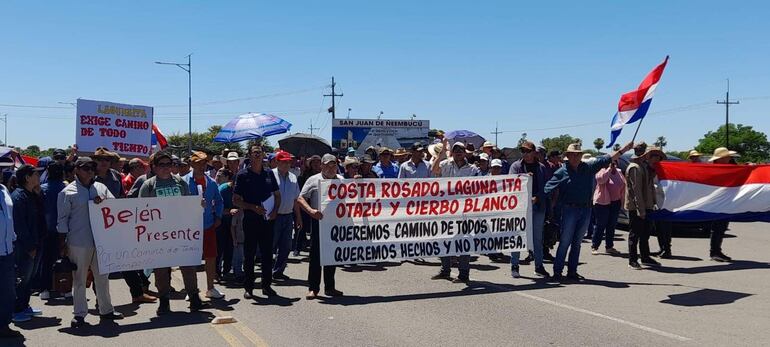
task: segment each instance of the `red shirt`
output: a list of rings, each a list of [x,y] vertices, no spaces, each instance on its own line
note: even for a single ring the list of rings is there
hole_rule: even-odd
[[[132,174],[128,174],[123,177],[122,182],[123,189],[125,194],[129,194],[128,193],[132,187],[135,182],[136,178],[131,175]]]

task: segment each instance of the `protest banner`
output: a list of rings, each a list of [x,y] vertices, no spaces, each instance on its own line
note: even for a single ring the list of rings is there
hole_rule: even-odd
[[[107,273],[165,267],[198,265],[202,262],[203,214],[200,196],[177,196],[173,197],[124,199],[107,199],[99,204],[89,203],[89,215],[97,253],[100,273]]]
[[[146,157],[150,155],[153,118],[153,107],[121,104],[101,101],[78,99],[77,104],[76,127],[76,142],[79,151],[87,153],[93,152],[99,147],[104,147],[113,152],[130,157]]]
[[[531,242],[531,181],[527,175],[506,175],[502,176],[467,177],[460,178],[323,180],[319,192],[319,209],[324,216],[319,225],[321,265],[334,265],[393,261],[422,258],[471,254],[483,254],[526,250]]]
[[[332,126],[332,146],[342,150],[354,147],[357,156],[363,155],[366,149],[371,146],[377,149],[381,147],[388,147],[392,149],[402,148],[408,148],[416,142],[427,142],[430,122],[426,120],[398,120],[376,119],[334,119]]]

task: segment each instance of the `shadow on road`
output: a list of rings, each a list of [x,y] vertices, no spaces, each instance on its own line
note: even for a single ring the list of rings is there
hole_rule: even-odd
[[[686,274],[698,274],[712,272],[757,269],[766,269],[770,268],[770,263],[738,260],[728,263],[720,263],[707,266],[688,268],[660,266],[662,267],[649,268],[651,270],[663,273]]]
[[[214,317],[213,313],[202,311],[196,314],[192,314],[185,312],[176,312],[160,317],[152,317],[149,322],[121,325],[116,321],[101,321],[97,324],[87,324],[78,328],[67,327],[58,329],[59,332],[77,336],[98,336],[106,338],[112,337],[116,337],[124,333],[149,330],[168,328],[198,324],[208,324]]]
[[[269,297],[265,297],[255,296],[252,305],[263,306],[278,306],[285,307],[292,306],[296,301],[297,303],[301,298],[290,298],[284,297],[280,296]]]
[[[662,300],[659,302],[674,305],[691,307],[698,306],[730,304],[740,299],[753,295],[746,293],[709,289],[702,289],[687,293],[669,295],[669,299]]]
[[[353,273],[358,273],[366,271],[374,271],[372,272],[386,271],[388,267],[400,266],[402,264],[399,262],[382,262],[380,263],[360,264],[339,266],[339,268],[341,271]]]

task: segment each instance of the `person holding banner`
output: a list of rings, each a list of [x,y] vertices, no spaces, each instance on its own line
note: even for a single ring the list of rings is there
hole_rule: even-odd
[[[95,176],[96,164],[90,157],[79,157],[75,163],[75,173],[76,179],[61,191],[58,196],[57,207],[58,212],[57,229],[60,235],[60,256],[68,256],[70,261],[76,266],[73,276],[73,292],[74,318],[70,321],[73,328],[83,326],[88,312],[88,306],[86,296],[86,284],[89,267],[93,273],[95,289],[100,317],[104,319],[122,319],[124,315],[115,311],[111,302],[108,274],[99,273],[98,259],[90,223],[89,210],[89,203],[92,199],[97,205],[105,199],[115,198],[106,186],[94,180]]]
[[[391,162],[393,152],[390,148],[386,147],[381,147],[379,154],[379,162],[371,169],[381,178],[398,178],[399,172],[399,167],[396,162]]]
[[[545,269],[543,263],[543,231],[546,213],[547,199],[544,192],[545,182],[545,165],[539,162],[536,157],[536,149],[535,144],[530,141],[525,141],[518,147],[523,155],[521,159],[511,164],[509,174],[526,174],[532,176],[532,211],[533,243],[530,248],[534,256],[535,266],[534,275],[547,278],[551,275]],[[520,278],[519,263],[519,252],[511,252],[511,276],[514,278]]]
[[[726,230],[728,229],[729,221],[721,220],[711,222],[710,253],[710,258],[715,261],[720,262],[729,262],[733,259],[722,252],[722,244]],[[734,158],[741,157],[737,152],[729,150],[724,147],[715,148],[713,155],[709,160],[712,164],[737,164]]]
[[[190,160],[192,172],[185,176],[184,179],[188,185],[191,195],[202,195],[204,202],[204,210],[203,218],[204,222],[203,245],[203,257],[205,261],[205,266],[207,289],[205,295],[207,298],[218,299],[224,298],[224,296],[214,285],[214,281],[217,276],[216,269],[217,247],[217,240],[216,229],[220,226],[224,207],[223,200],[216,183],[206,172],[208,157],[206,153],[198,151],[193,151]]]
[[[149,158],[154,171],[155,175],[144,182],[139,192],[139,197],[165,197],[190,195],[189,187],[186,181],[180,177],[171,173],[172,165],[172,156],[165,151],[161,151],[154,154]],[[159,299],[159,304],[156,314],[163,315],[171,312],[169,295],[171,290],[171,268],[154,268],[154,275]],[[180,270],[182,275],[185,288],[190,301],[190,311],[195,312],[207,307],[209,303],[203,303],[199,295],[197,280],[196,266],[180,266]]]
[[[466,146],[461,142],[455,142],[451,148],[452,158],[446,158],[446,154],[442,151],[433,163],[432,172],[434,177],[464,177],[479,176],[479,171],[477,167],[469,163],[466,159]],[[458,266],[459,276],[452,282],[459,283],[469,283],[470,259],[470,255],[460,255]],[[441,279],[452,280],[451,275],[451,257],[441,257],[441,268],[438,274],[433,276],[432,279],[437,280]],[[447,148],[447,140],[443,138],[442,148]]]
[[[237,207],[244,210],[243,226],[244,230],[244,269],[245,273],[244,286],[244,299],[252,299],[255,278],[254,273],[254,266],[257,248],[258,246],[261,254],[261,283],[263,295],[270,297],[278,294],[271,288],[273,263],[272,259],[273,239],[273,223],[277,216],[278,209],[271,206],[281,206],[281,197],[278,185],[272,170],[263,165],[264,153],[259,145],[254,145],[249,148],[250,165],[238,173],[236,177],[233,194],[233,204]]]
[[[568,160],[566,164],[554,172],[553,177],[545,184],[544,193],[548,195],[558,191],[558,198],[562,206],[561,215],[561,233],[553,268],[554,273],[552,279],[559,282],[563,280],[562,273],[569,249],[569,258],[567,279],[580,281],[584,278],[577,273],[582,239],[586,232],[590,221],[593,192],[593,185],[594,175],[602,168],[608,166],[611,161],[616,160],[625,152],[633,147],[633,142],[629,142],[624,147],[610,155],[600,156],[588,162],[581,162],[583,152],[579,143],[570,144],[565,154]]]
[[[431,171],[424,159],[424,148],[420,142],[415,142],[411,148],[411,159],[401,164],[399,171],[398,178],[431,178]]]
[[[308,283],[309,291],[306,296],[306,299],[311,300],[317,298],[320,288],[322,268],[320,264],[320,251],[319,220],[324,218],[323,214],[318,210],[320,201],[319,192],[321,180],[326,179],[336,179],[340,180],[344,178],[337,174],[337,158],[331,154],[325,154],[322,158],[321,172],[308,178],[301,190],[300,195],[297,201],[301,208],[312,217],[311,228],[311,238],[310,261],[308,273]],[[324,294],[331,297],[342,296],[343,292],[336,289],[335,278],[336,266],[323,266],[323,276],[325,288]]]

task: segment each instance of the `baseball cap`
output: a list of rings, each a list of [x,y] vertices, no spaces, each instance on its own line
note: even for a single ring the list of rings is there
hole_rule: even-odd
[[[65,151],[61,149],[55,149],[52,153],[52,158],[55,160],[62,160],[66,159],[67,155]]]
[[[411,150],[412,152],[419,151],[423,151],[424,149],[424,147],[421,142],[416,142],[411,146]]]
[[[390,148],[386,147],[382,147],[379,152],[381,154],[379,155],[386,154],[392,154],[393,152]]]
[[[461,142],[455,142],[452,146],[452,151],[453,151],[457,148],[459,148],[463,150],[463,152],[466,148],[465,144],[464,144]]]
[[[311,162],[315,160],[321,161],[321,156],[317,155],[312,155],[311,157],[307,158],[307,162]]]
[[[177,163],[179,162],[179,158],[169,154],[168,152],[162,151],[161,152],[153,153],[155,154],[151,155],[149,159],[152,164],[156,164],[161,160],[159,159],[165,158],[170,159],[173,163]]]
[[[527,149],[530,151],[535,151],[536,149],[536,147],[533,142],[529,141],[525,141],[518,147],[521,149]]]
[[[499,159],[493,159],[491,162],[491,167],[502,167],[502,161]]]
[[[83,157],[78,157],[78,158],[75,163],[75,167],[78,167],[76,168],[87,166],[96,167],[96,163],[90,157],[86,156],[81,156]]]
[[[197,163],[203,161],[205,161],[204,162],[208,160],[208,156],[205,152],[199,151],[193,151],[190,157],[189,161],[192,163]]]
[[[278,161],[292,161],[292,157],[291,154],[285,151],[280,151],[275,155],[275,159]]]
[[[347,157],[344,162],[343,166],[348,167],[346,166],[353,165],[359,165],[360,163],[357,157]]]
[[[321,159],[322,164],[327,164],[331,162],[336,162],[337,160],[336,156],[335,156],[332,154],[324,154],[324,155]]]
[[[489,161],[489,157],[488,154],[484,153],[481,153],[479,156],[479,160],[482,160]]]
[[[240,158],[237,152],[233,151],[227,154],[226,160],[229,161],[239,161],[240,159]]]
[[[39,158],[39,159],[36,166],[41,169],[46,169],[51,162],[53,162],[52,158],[47,156],[45,157]]]
[[[370,164],[374,164],[375,162],[371,156],[371,155],[366,154],[362,156],[362,158],[361,162]]]

